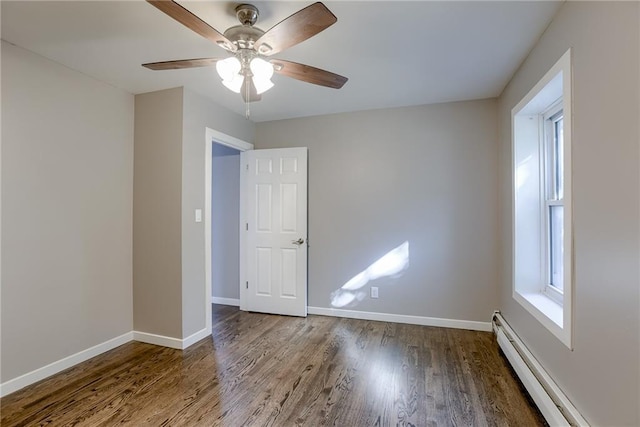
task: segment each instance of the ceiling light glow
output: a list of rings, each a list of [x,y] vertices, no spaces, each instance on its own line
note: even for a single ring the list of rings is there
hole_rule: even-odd
[[[250,77],[255,87],[257,94],[262,94],[274,86],[271,80],[274,73],[274,66],[269,62],[261,58],[254,55],[246,55],[247,50],[242,50],[240,57],[234,56],[221,60],[216,63],[216,69],[224,85],[235,93],[239,93],[243,85],[245,78]]]
[[[241,74],[242,68],[242,63],[235,57],[229,57],[216,63],[216,69],[223,82],[226,87],[236,93],[239,93],[245,77]]]
[[[256,88],[257,93],[261,94],[265,92],[274,86],[271,80],[270,80],[274,72],[274,68],[272,64],[267,61],[258,57],[251,59],[250,65],[250,69],[253,76],[253,82]]]

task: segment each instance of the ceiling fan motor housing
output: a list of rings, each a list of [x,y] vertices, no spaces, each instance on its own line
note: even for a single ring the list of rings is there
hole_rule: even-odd
[[[224,36],[230,41],[239,49],[253,49],[254,44],[265,32],[257,27],[238,25],[228,29],[224,32]]]
[[[259,17],[259,11],[255,6],[248,4],[241,4],[236,7],[236,15],[241,24],[230,28],[224,32],[224,36],[235,45],[236,49],[254,49],[255,42],[266,33],[259,28],[253,26]],[[268,46],[264,45],[263,49],[259,53],[264,54],[271,50]]]
[[[257,20],[259,15],[259,11],[255,6],[248,4],[241,4],[236,7],[236,15],[238,19],[243,26],[253,26]]]

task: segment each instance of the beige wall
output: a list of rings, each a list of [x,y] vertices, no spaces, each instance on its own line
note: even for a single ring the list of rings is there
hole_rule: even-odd
[[[133,314],[135,331],[182,339],[182,293],[181,236],[182,158],[183,92],[182,87],[163,91],[137,95],[135,99],[135,130],[133,232],[133,291],[134,301]]]
[[[387,252],[405,242],[409,241],[410,265],[404,276],[383,278],[369,284],[379,287],[379,300],[368,298],[347,309],[375,312],[488,322],[497,304],[498,227],[497,222],[497,104],[494,99],[323,116],[262,123],[257,124],[256,148],[268,148],[305,146],[309,148],[309,306],[329,308],[332,293]]]
[[[132,193],[133,171],[133,97],[134,96],[2,41],[2,286],[1,329],[2,350],[1,381],[5,382],[132,330]]]
[[[195,223],[195,209],[205,209],[205,132],[208,127],[249,142],[253,140],[254,124],[187,89],[176,88],[136,96],[135,140],[134,215],[134,330],[180,339],[186,338],[206,328],[205,299],[209,291],[205,282],[205,255],[204,222]]]
[[[639,4],[635,2],[566,2],[500,98],[500,171],[502,252],[500,307],[507,320],[586,418],[594,426],[639,426],[640,379],[639,242],[639,98]],[[511,171],[510,109],[522,98],[570,46],[573,56],[573,174],[575,277],[574,320],[574,350],[570,351],[511,298]]]
[[[211,292],[205,285],[205,263],[211,262],[205,256],[204,223],[194,223],[194,211],[198,208],[204,210],[205,166],[205,131],[207,127],[250,143],[254,141],[255,125],[243,117],[223,108],[204,97],[185,89],[184,94],[184,110],[182,163],[182,281],[183,338],[195,333],[205,327],[204,297]]]

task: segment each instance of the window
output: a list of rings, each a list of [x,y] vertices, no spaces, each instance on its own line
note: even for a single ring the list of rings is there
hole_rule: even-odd
[[[564,273],[563,262],[564,258],[563,245],[564,238],[563,228],[564,208],[563,204],[564,186],[564,161],[563,118],[562,99],[559,99],[543,116],[544,136],[544,156],[543,171],[545,195],[544,213],[545,235],[544,245],[546,250],[544,259],[546,276],[545,294],[557,302],[563,304],[563,289]]]
[[[560,59],[512,111],[513,151],[513,297],[539,321],[566,345],[571,348],[572,267],[571,226],[571,94],[570,50]]]

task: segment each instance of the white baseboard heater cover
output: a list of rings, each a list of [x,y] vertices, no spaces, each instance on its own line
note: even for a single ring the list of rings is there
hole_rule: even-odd
[[[565,426],[588,427],[589,425],[562,391],[538,362],[511,328],[499,312],[495,312],[492,321],[493,330],[496,335],[498,344],[509,361],[512,367],[538,407],[547,422],[551,426]]]

